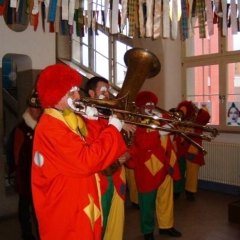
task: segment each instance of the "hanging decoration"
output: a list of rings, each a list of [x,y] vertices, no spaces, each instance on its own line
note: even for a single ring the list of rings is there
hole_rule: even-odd
[[[199,35],[200,38],[211,37],[214,33],[214,25],[216,23],[223,36],[227,36],[228,28],[231,28],[231,33],[234,35],[240,31],[240,0],[232,0],[228,1],[224,0],[117,0],[105,0],[102,6],[102,1],[82,0],[0,0],[0,16],[4,16],[7,24],[25,24],[29,21],[34,30],[37,32],[39,21],[42,25],[43,32],[47,31],[55,33],[68,34],[75,33],[77,36],[84,37],[86,33],[98,35],[98,27],[100,23],[105,30],[112,34],[118,34],[123,32],[130,37],[137,36],[140,38],[148,38],[152,39],[163,38],[170,38],[173,40],[179,38],[183,41],[194,36],[194,28],[198,27]],[[75,28],[72,27],[76,21]]]

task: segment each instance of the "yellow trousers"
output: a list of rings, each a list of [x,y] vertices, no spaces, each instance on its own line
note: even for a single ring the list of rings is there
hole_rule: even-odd
[[[138,204],[138,192],[137,188],[134,174],[134,170],[133,169],[125,168],[126,176],[126,181],[129,192],[130,201],[134,203]]]
[[[174,222],[173,217],[173,179],[168,175],[167,175],[164,181],[158,189],[157,193],[156,202],[156,214],[159,228],[164,229],[170,228],[173,227]]]
[[[110,211],[108,217],[107,224],[103,240],[121,240],[123,239],[124,225],[125,214],[124,210],[124,201],[118,194],[115,188],[114,187],[114,192],[113,197],[111,202],[111,206]],[[122,171],[121,176],[122,179],[126,179],[124,166]]]
[[[200,166],[197,164],[191,162],[187,160],[186,163],[186,175],[185,190],[195,193],[197,192],[198,176]]]

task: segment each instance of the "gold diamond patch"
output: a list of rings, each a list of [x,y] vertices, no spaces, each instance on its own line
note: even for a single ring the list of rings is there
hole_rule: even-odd
[[[97,219],[98,219],[100,215],[100,211],[96,205],[94,204],[94,200],[92,196],[90,195],[88,195],[89,199],[89,204],[88,206],[84,208],[84,211],[87,215],[88,216],[91,223],[92,229],[94,228],[94,224]]]
[[[147,167],[153,176],[157,174],[163,166],[163,162],[162,164],[157,157],[153,154],[152,154],[149,160],[145,162],[146,167]]]

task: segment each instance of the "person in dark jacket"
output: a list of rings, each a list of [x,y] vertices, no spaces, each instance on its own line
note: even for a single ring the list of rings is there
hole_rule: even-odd
[[[32,234],[31,216],[31,212],[35,213],[34,212],[34,208],[32,203],[31,180],[31,174],[32,152],[34,132],[35,127],[41,115],[42,111],[40,106],[37,101],[37,96],[35,91],[27,101],[28,106],[26,110],[22,115],[22,119],[15,128],[14,143],[14,156],[16,168],[15,182],[14,183],[16,192],[19,196],[18,209],[18,217],[20,224],[22,233],[21,237],[25,240],[32,240],[37,238]]]

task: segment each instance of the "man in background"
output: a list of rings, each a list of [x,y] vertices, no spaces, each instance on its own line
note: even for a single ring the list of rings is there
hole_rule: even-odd
[[[34,131],[42,112],[41,106],[39,102],[36,90],[34,89],[28,99],[27,102],[28,107],[22,116],[22,120],[19,122],[15,128],[14,141],[14,156],[16,168],[16,172],[15,179],[14,183],[15,189],[19,196],[18,207],[18,219],[20,223],[22,233],[21,237],[25,240],[32,240],[36,239],[32,232],[31,216],[33,212],[35,218],[33,202],[32,200],[31,181],[32,150],[33,146]]]

